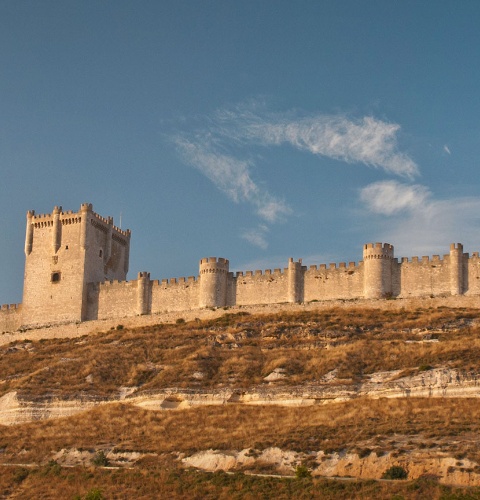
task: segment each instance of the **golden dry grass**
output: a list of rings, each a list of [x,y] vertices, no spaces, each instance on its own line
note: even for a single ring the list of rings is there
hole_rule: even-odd
[[[365,400],[361,399],[332,405],[295,408],[264,407],[232,405],[205,407],[186,410],[154,411],[145,410],[125,404],[108,404],[72,417],[0,428],[1,461],[15,461],[19,460],[38,463],[48,461],[54,452],[64,448],[129,450],[159,454],[177,452],[192,453],[199,450],[210,449],[238,450],[249,448],[262,450],[271,446],[300,451],[326,451],[355,450],[360,446],[385,451],[395,450],[397,445],[392,444],[392,440],[408,450],[435,445],[446,447],[451,455],[459,454],[480,462],[478,447],[480,438],[480,406],[477,399],[410,399]]]
[[[480,461],[480,406],[477,399],[408,399],[355,400],[330,405],[295,408],[275,407],[251,407],[232,404],[173,411],[148,411],[126,404],[107,404],[73,417],[0,428],[0,463],[45,463],[62,448],[131,450],[156,454],[150,463],[144,460],[133,471],[104,471],[93,469],[50,470],[43,465],[28,472],[19,468],[0,467],[0,497],[31,498],[65,498],[85,495],[90,488],[100,487],[108,498],[271,498],[393,498],[480,498],[479,490],[458,490],[458,495],[452,490],[427,481],[390,486],[373,482],[346,483],[315,480],[304,484],[268,479],[202,474],[177,470],[164,458],[179,452],[188,453],[208,449],[262,449],[272,446],[298,451],[345,450],[405,453],[416,448],[441,450],[448,455]],[[314,312],[255,316],[227,314],[215,320],[117,330],[83,338],[15,343],[0,349],[0,396],[14,389],[26,398],[61,397],[112,397],[123,386],[137,386],[140,391],[174,387],[211,388],[231,387],[244,388],[265,384],[263,378],[277,368],[283,368],[288,377],[281,384],[314,384],[335,368],[341,384],[354,383],[373,372],[391,370],[414,373],[428,366],[447,366],[477,374],[480,355],[479,310],[439,308],[391,311],[333,308]],[[203,380],[193,377],[194,372],[203,372]],[[433,337],[437,343],[421,343]]]
[[[255,316],[227,314],[215,320],[174,325],[159,325],[131,330],[113,330],[93,336],[78,339],[48,340],[28,343],[17,342],[3,349],[0,358],[0,373],[5,382],[0,385],[0,395],[15,390],[29,397],[52,395],[64,397],[75,397],[79,394],[107,397],[117,394],[120,386],[138,386],[142,391],[170,387],[216,387],[233,386],[245,388],[264,383],[263,378],[276,368],[283,368],[288,377],[283,383],[292,385],[317,382],[328,372],[337,368],[342,383],[352,383],[375,371],[414,369],[423,366],[448,366],[476,372],[480,351],[480,328],[477,323],[478,311],[471,309],[453,309],[443,308],[408,311],[392,311],[332,308],[315,312]],[[438,343],[417,343],[429,335],[438,339]],[[203,373],[203,379],[193,378],[195,372]]]
[[[344,481],[320,479],[283,479],[268,477],[256,477],[239,474],[228,475],[222,472],[210,474],[201,472],[177,470],[166,470],[162,467],[151,467],[144,470],[108,470],[76,468],[72,469],[65,469],[55,472],[46,467],[27,470],[18,469],[10,470],[0,466],[0,497],[22,499],[74,499],[87,498],[86,495],[94,490],[102,492],[102,498],[115,499],[150,499],[157,498],[205,500],[226,499],[254,500],[275,498],[281,500],[289,499],[356,500],[404,499],[413,500],[472,500],[480,498],[480,488],[456,488],[440,485],[432,478],[424,478],[411,482]]]

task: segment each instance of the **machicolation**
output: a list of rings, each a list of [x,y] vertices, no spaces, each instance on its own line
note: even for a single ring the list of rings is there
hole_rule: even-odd
[[[46,325],[200,309],[248,305],[262,305],[344,299],[378,299],[473,295],[480,295],[480,260],[478,251],[472,254],[464,253],[461,243],[451,244],[449,253],[442,258],[438,255],[396,259],[394,255],[394,247],[387,243],[368,243],[363,246],[363,261],[305,267],[301,260],[295,261],[291,258],[284,269],[246,271],[233,273],[229,271],[229,260],[210,256],[200,260],[198,277],[151,280],[149,272],[139,272],[136,280],[126,281],[129,263],[130,233],[115,226],[112,217],[105,218],[95,213],[91,204],[84,203],[78,212],[64,211],[57,205],[50,214],[35,215],[34,211],[27,211],[24,288],[22,304],[2,305],[0,312],[0,331],[4,332]]]

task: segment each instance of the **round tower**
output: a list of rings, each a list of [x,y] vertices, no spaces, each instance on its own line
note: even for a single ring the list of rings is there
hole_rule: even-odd
[[[450,263],[449,261],[450,269],[450,290],[452,295],[461,295],[463,292],[463,245],[460,243],[454,244],[453,242],[450,247]]]
[[[87,240],[87,236],[88,224],[89,213],[93,211],[93,205],[88,203],[83,203],[80,208],[81,218],[81,227],[80,242],[80,246],[82,249],[86,249],[88,244]]]
[[[223,307],[227,305],[227,280],[229,269],[229,260],[222,258],[209,257],[201,259],[199,269],[199,307]]]
[[[364,245],[363,253],[364,269],[364,298],[385,298],[392,295],[392,267],[394,256],[394,246],[387,243],[369,243]]]
[[[33,219],[35,215],[35,211],[31,210],[27,212],[26,234],[25,243],[25,255],[28,256],[32,252],[33,242]]]
[[[55,206],[52,213],[53,222],[52,245],[52,254],[56,254],[59,249],[61,245],[61,230],[60,215],[62,211],[62,206]]]
[[[302,261],[294,262],[293,258],[290,258],[288,265],[288,294],[287,301],[291,303],[299,303],[303,302],[303,282]]]
[[[137,282],[137,314],[142,315],[149,314],[151,307],[149,297],[150,299],[150,273],[146,272],[139,272]]]

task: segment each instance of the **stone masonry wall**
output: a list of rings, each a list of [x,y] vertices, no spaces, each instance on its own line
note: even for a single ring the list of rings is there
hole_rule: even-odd
[[[80,236],[81,224],[78,215],[69,212],[58,214],[60,221],[59,228],[55,228],[53,215],[40,215],[31,217],[29,228],[31,232],[31,241],[26,252],[25,273],[22,314],[24,326],[48,323],[55,319],[60,322],[81,320],[83,285],[82,275],[84,266],[84,256],[80,243]]]
[[[480,295],[480,258],[478,252],[473,252],[471,258],[467,259],[466,282],[467,285],[466,294],[471,295]]]
[[[151,312],[155,313],[170,312],[197,309],[199,302],[199,281],[193,277],[183,278],[158,281],[152,281],[152,289]]]
[[[431,260],[427,257],[413,257],[410,262],[407,258],[403,258],[401,263],[397,265],[397,273],[399,276],[399,289],[396,290],[396,295],[403,297],[437,296],[440,295],[450,294],[450,278],[449,255],[445,255],[443,259],[436,255]]]
[[[138,287],[139,283],[137,279],[136,281],[118,282],[107,282],[100,284],[98,294],[98,317],[94,319],[101,319],[120,318],[130,316],[135,316],[137,313]]]
[[[232,278],[232,285],[233,294],[228,305],[238,305],[269,304],[287,302],[288,280],[288,270],[274,269],[274,271],[268,270],[264,272],[259,270],[255,271],[238,272],[235,278]]]
[[[315,300],[342,299],[350,299],[363,297],[364,281],[364,267],[361,261],[357,267],[354,262],[350,262],[348,266],[344,263],[340,263],[338,268],[335,264],[330,264],[328,268],[325,264],[318,266],[310,266],[309,270],[305,273],[305,289],[304,302],[309,302]]]
[[[0,332],[12,332],[17,330],[21,327],[22,321],[22,309],[21,304],[11,304],[7,305],[2,305],[0,311]]]

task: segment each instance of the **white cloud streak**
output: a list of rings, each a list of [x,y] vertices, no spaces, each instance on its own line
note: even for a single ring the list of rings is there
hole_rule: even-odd
[[[407,185],[394,181],[381,181],[369,185],[360,190],[360,199],[368,208],[372,212],[380,214],[391,215],[401,212],[410,211],[424,207],[430,195],[429,191],[425,186],[419,185]]]
[[[285,117],[277,115],[263,115],[241,110],[236,113],[229,111],[218,113],[216,118],[223,124],[222,133],[239,141],[256,141],[264,145],[275,145],[288,144],[300,150],[349,163],[360,163],[370,167],[379,168],[389,173],[411,179],[418,175],[419,169],[415,162],[407,155],[398,151],[397,135],[400,129],[398,124],[382,121],[369,116],[356,120],[350,119],[343,115],[317,115],[300,118]]]
[[[370,212],[381,216],[378,222],[379,232],[375,237],[380,241],[388,242],[394,244],[396,255],[410,256],[415,255],[431,255],[437,253],[448,252],[449,244],[455,242],[461,242],[472,251],[479,250],[473,246],[478,244],[478,233],[480,229],[480,199],[468,197],[445,200],[435,200],[427,188],[419,185],[410,186],[394,182],[378,182],[366,187],[361,190],[360,197]],[[383,220],[385,215],[390,216],[387,221]]]
[[[204,127],[195,133],[178,135],[174,141],[185,162],[197,168],[220,190],[236,203],[245,202],[251,205],[260,219],[269,223],[281,222],[294,211],[286,202],[271,194],[252,179],[251,171],[255,164],[244,153],[245,149],[254,146],[266,147],[287,144],[298,150],[348,163],[358,163],[412,180],[418,173],[418,167],[412,159],[398,151],[397,136],[400,129],[399,125],[382,121],[368,116],[358,120],[349,119],[343,115],[316,115],[305,117],[289,114],[273,114],[257,109],[254,103],[247,107],[220,110],[211,117],[206,117]],[[387,183],[366,187],[362,198],[372,211],[387,210],[388,215],[411,208],[428,196],[428,191],[419,186],[400,192],[397,184]],[[267,248],[266,234],[269,228],[246,230],[241,236],[247,241],[263,249]],[[395,202],[386,203],[396,192]]]
[[[255,208],[258,215],[263,219],[269,222],[278,222],[282,217],[291,214],[291,209],[287,204],[271,195],[267,191],[260,188],[252,179],[250,175],[250,163],[222,153],[212,148],[208,141],[192,141],[179,137],[176,140],[176,145],[186,162],[198,169],[215,184],[215,186],[237,203],[242,201],[251,203]]]
[[[265,250],[268,246],[268,243],[266,239],[266,235],[270,229],[265,225],[262,224],[255,228],[243,231],[241,235],[244,239],[253,245]]]

